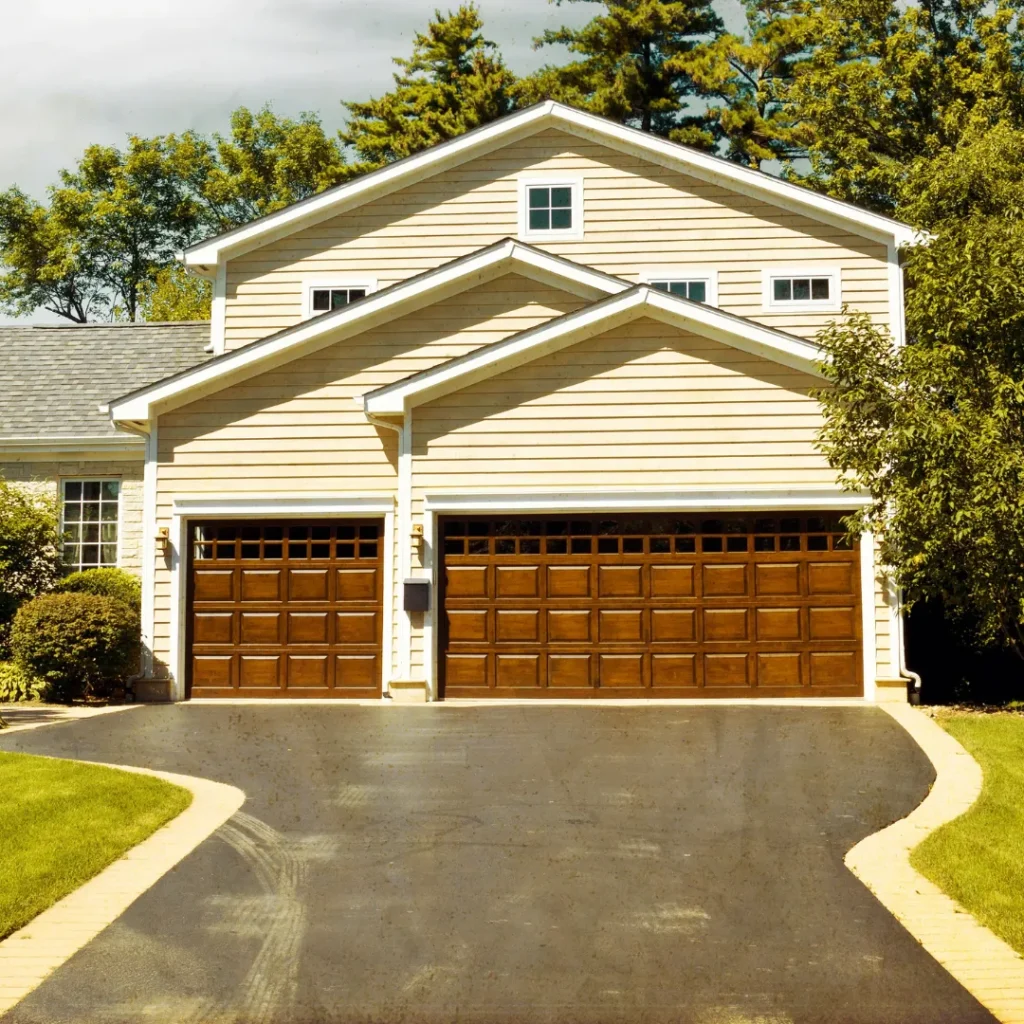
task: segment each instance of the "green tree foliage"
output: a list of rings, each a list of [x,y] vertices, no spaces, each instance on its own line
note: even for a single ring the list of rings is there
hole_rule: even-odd
[[[824,365],[832,386],[821,393],[826,419],[821,438],[823,450],[851,487],[871,492],[872,503],[858,518],[858,527],[873,530],[881,540],[881,558],[911,599],[937,598],[981,640],[1008,644],[1024,658],[1024,134],[1005,125],[979,132],[942,157],[915,165],[905,183],[908,214],[928,223],[935,237],[908,255],[907,345],[899,349],[864,316],[849,317],[820,336],[831,358]]]
[[[686,140],[711,146],[714,137],[697,129],[701,122],[700,113],[688,112],[688,98],[697,92],[688,69],[687,57],[700,42],[721,31],[722,25],[709,0],[567,0],[573,3],[598,3],[604,10],[579,30],[567,27],[547,31],[535,41],[535,46],[562,44],[579,57],[562,66],[548,65],[518,85],[518,94],[525,103],[552,98],[644,130],[667,136],[677,131],[687,131]]]
[[[21,602],[51,588],[63,572],[56,500],[44,493],[31,491],[0,479],[0,658],[6,655],[8,626]]]
[[[130,137],[124,151],[111,147],[90,146],[73,171],[60,171],[60,184],[50,188],[48,205],[35,202],[14,186],[0,196],[0,310],[22,316],[41,306],[76,323],[91,320],[182,319],[208,315],[207,288],[173,271],[176,254],[199,238],[234,227],[337,184],[350,174],[338,141],[327,137],[318,119],[306,113],[297,121],[279,117],[267,107],[255,114],[242,107],[233,114],[231,136],[206,139],[194,133],[153,139]]]
[[[923,160],[939,160],[963,141],[1003,122],[1019,129],[1024,123],[1024,45],[1017,0],[931,0],[909,5],[893,0],[825,0],[816,7],[812,25],[813,45],[799,62],[788,95],[789,115],[797,122],[812,165],[808,183],[835,196],[890,214],[899,209],[911,169]]]
[[[210,316],[212,293],[211,282],[192,274],[188,274],[181,264],[175,263],[158,271],[145,285],[142,291],[139,312],[142,320],[150,322],[174,322],[208,320]]]
[[[690,80],[701,95],[711,99],[703,123],[672,133],[676,141],[700,140],[707,136],[726,141],[723,155],[759,170],[763,161],[778,160],[789,161],[805,155],[805,140],[789,97],[796,70],[814,44],[815,6],[807,0],[744,0],[747,34],[720,33],[716,38],[693,49],[681,63],[686,67]]]
[[[374,100],[344,103],[351,117],[342,138],[359,155],[361,171],[370,170],[405,157],[501,117],[513,109],[512,90],[516,78],[505,65],[496,45],[482,37],[482,21],[476,5],[470,2],[444,15],[438,10],[424,33],[416,33],[411,59],[394,58],[401,72],[394,74],[395,89]]]

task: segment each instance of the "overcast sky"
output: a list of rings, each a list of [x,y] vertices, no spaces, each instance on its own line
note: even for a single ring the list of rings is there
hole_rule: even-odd
[[[41,200],[60,167],[72,166],[88,143],[121,144],[129,133],[155,135],[194,129],[204,133],[227,130],[230,112],[241,104],[257,108],[269,101],[279,114],[293,116],[304,110],[317,111],[330,131],[342,126],[341,99],[361,100],[391,87],[391,56],[408,56],[413,33],[424,27],[436,8],[456,7],[459,0],[145,0],[7,0],[0,42],[0,72],[4,86],[0,115],[0,189],[15,184]],[[567,3],[559,7],[542,0],[478,0],[488,37],[499,44],[510,67],[520,75],[557,56],[552,50],[533,52],[530,41],[547,27],[582,24],[600,10],[596,5]]]

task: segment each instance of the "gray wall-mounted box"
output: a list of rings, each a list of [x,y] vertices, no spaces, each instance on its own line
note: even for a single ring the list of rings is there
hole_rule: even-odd
[[[403,610],[408,611],[425,611],[430,609],[430,580],[423,578],[410,578],[404,580]]]

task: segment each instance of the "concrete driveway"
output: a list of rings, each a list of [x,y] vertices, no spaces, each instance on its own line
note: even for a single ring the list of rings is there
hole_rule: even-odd
[[[927,955],[841,863],[856,841],[908,812],[925,797],[933,776],[928,761],[897,725],[878,709],[723,706],[582,707],[179,706],[152,707],[0,738],[0,749],[137,765],[203,776],[242,787],[249,797],[240,812],[5,1018],[3,1024],[144,1021],[156,1024],[320,1024],[324,1022],[696,1022],[702,1024],[989,1022],[994,1019]]]

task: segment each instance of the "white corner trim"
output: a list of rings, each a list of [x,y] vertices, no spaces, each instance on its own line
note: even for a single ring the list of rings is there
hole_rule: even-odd
[[[741,350],[773,360],[810,375],[821,377],[822,350],[814,343],[722,312],[712,306],[690,302],[640,284],[624,293],[616,295],[453,360],[364,395],[364,412],[377,415],[402,415],[407,407],[422,404],[580,341],[646,315]]]
[[[802,312],[839,312],[842,307],[842,268],[836,265],[824,264],[795,264],[787,266],[775,266],[767,267],[762,270],[762,302],[763,312],[771,313]],[[826,301],[796,300],[774,300],[773,281],[782,278],[811,278],[829,278],[830,299]]]
[[[584,238],[584,176],[579,173],[560,174],[538,170],[523,172],[518,179],[518,237],[528,242],[541,241],[578,240]],[[571,214],[572,226],[568,229],[556,229],[536,230],[530,228],[528,193],[530,188],[567,188],[571,189]]]
[[[158,488],[158,425],[155,421],[150,432],[146,437],[146,457],[143,476],[143,520],[141,562],[141,626],[143,650],[142,674],[144,678],[152,678],[154,667],[155,609],[156,551],[156,515]]]
[[[351,288],[364,289],[368,295],[378,291],[378,280],[375,276],[358,275],[349,275],[328,276],[319,275],[309,276],[305,275],[301,278],[303,293],[303,318],[307,319],[330,311],[314,311],[312,305],[312,293],[314,289],[345,288]]]
[[[653,281],[684,282],[701,281],[706,284],[706,304],[715,307],[719,306],[718,282],[719,272],[717,268],[706,266],[669,265],[665,266],[651,266],[641,267],[638,272],[639,282],[650,285]]]
[[[259,372],[266,364],[351,337],[386,318],[397,318],[405,307],[445,289],[472,287],[499,274],[505,265],[524,265],[565,282],[567,289],[580,288],[611,295],[630,287],[618,279],[545,253],[509,239],[368,296],[357,303],[234,350],[187,371],[124,396],[110,403],[109,412],[114,423],[148,421],[155,406],[172,407],[171,403],[199,389],[224,387],[228,382]]]
[[[245,803],[245,793],[236,787],[206,779],[123,765],[100,765],[119,770],[156,777],[190,790],[193,800],[186,809],[93,878],[52,906],[0,943],[0,962],[4,964],[3,983],[0,992],[0,1014],[5,1014],[127,910],[140,897],[222,825]]]
[[[518,135],[526,136],[553,126],[595,140],[627,153],[636,154],[706,181],[849,230],[857,235],[900,245],[917,245],[926,240],[910,226],[771,176],[549,100],[518,112],[401,161],[239,228],[190,247],[183,255],[187,265],[208,273],[217,263],[382,196],[511,141]]]
[[[325,515],[357,515],[392,512],[395,505],[394,497],[390,494],[348,496],[347,497],[273,498],[257,499],[241,498],[173,499],[173,514],[195,518],[206,516],[236,516],[240,518],[274,516],[309,517]]]
[[[227,270],[226,263],[221,263],[217,268],[212,287],[211,312],[211,336],[210,349],[215,354],[220,354],[224,352],[226,347],[226,297],[227,293],[226,282]]]
[[[890,333],[897,348],[902,347],[906,341],[904,273],[899,261],[899,250],[895,244],[890,243],[887,247],[889,326]]]
[[[906,817],[862,840],[846,854],[845,865],[917,940],[930,955],[999,1020],[1006,1023],[1024,1021],[1024,960],[1010,947],[910,865],[910,855],[919,843],[941,826],[969,810],[982,791],[983,771],[969,753],[949,734],[920,710],[905,704],[886,704],[880,706],[910,734],[932,763],[937,777],[926,799]]]
[[[819,509],[830,510],[855,509],[867,503],[869,498],[841,491],[835,488],[771,490],[732,489],[705,489],[694,488],[681,491],[649,491],[631,490],[528,492],[519,491],[489,492],[427,493],[424,498],[425,508],[432,512],[489,513],[506,513],[540,511],[560,512],[583,511],[660,511],[749,509],[796,510]]]
[[[411,576],[412,547],[412,411],[405,412],[402,430],[399,435],[398,498],[397,528],[398,532],[398,558],[399,578],[396,584],[400,596],[404,591],[404,580]],[[412,624],[410,613],[400,607],[398,624],[399,668],[403,681],[410,679],[411,665]]]
[[[870,532],[865,532],[860,535],[860,579],[862,626],[863,672],[864,699],[873,702],[877,699],[877,641],[875,623],[875,589],[874,585],[875,569],[874,538]]]
[[[423,634],[424,668],[427,702],[438,702],[437,681],[437,654],[438,632],[435,624],[439,621],[441,611],[437,606],[439,593],[439,568],[440,560],[438,556],[437,519],[436,514],[431,508],[426,507],[423,514],[424,540],[424,573],[430,584],[430,597],[429,607],[424,617]]]

